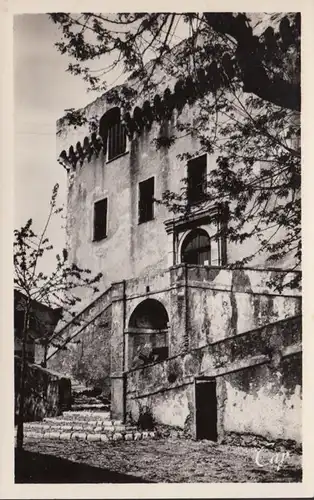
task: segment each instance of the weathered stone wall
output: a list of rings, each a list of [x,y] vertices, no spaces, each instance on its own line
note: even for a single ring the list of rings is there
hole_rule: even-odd
[[[301,412],[302,362],[301,352],[282,359],[280,365],[265,364],[253,367],[224,376],[225,405],[223,415],[223,427],[225,433],[249,434],[262,435],[270,440],[274,437],[286,440],[290,439],[301,443],[301,429],[302,425]]]
[[[82,165],[78,162],[76,168],[68,176],[67,225],[67,238],[70,261],[84,268],[89,268],[94,273],[103,272],[102,290],[114,282],[156,272],[156,269],[164,269],[168,267],[169,239],[163,224],[171,215],[163,205],[154,204],[154,220],[139,224],[138,219],[138,183],[150,177],[155,177],[155,197],[160,200],[163,192],[167,190],[179,191],[182,186],[181,179],[186,177],[186,164],[177,160],[177,155],[187,149],[192,152],[198,147],[192,138],[179,139],[171,149],[164,147],[157,151],[153,141],[159,134],[160,124],[154,123],[151,129],[145,131],[139,136],[135,136],[128,146],[128,151],[123,155],[107,163],[102,149],[97,158],[94,153],[89,163],[86,158]],[[108,197],[107,237],[100,241],[93,241],[93,208],[94,202],[104,197]],[[173,134],[173,123],[169,123],[169,135]],[[84,292],[83,300],[87,303],[90,297]],[[84,137],[77,137],[75,143]]]
[[[194,154],[199,148],[199,144],[193,135],[185,135],[181,138],[177,128],[178,121],[190,120],[192,115],[197,113],[196,107],[186,105],[180,113],[175,111],[171,119],[162,124],[154,121],[149,129],[145,126],[141,133],[135,133],[128,143],[126,154],[107,162],[102,148],[97,156],[94,152],[90,159],[85,158],[82,163],[78,161],[75,169],[71,168],[68,174],[67,228],[67,238],[70,261],[84,268],[90,268],[93,273],[103,272],[101,287],[102,291],[113,282],[154,274],[158,270],[165,269],[171,265],[180,263],[180,248],[187,231],[181,232],[178,236],[178,246],[173,256],[172,234],[167,234],[164,224],[166,220],[172,219],[173,215],[165,206],[156,203],[154,209],[154,219],[145,223],[139,224],[138,219],[139,182],[153,176],[155,180],[155,197],[160,200],[163,193],[168,190],[179,193],[184,185],[181,180],[187,177],[187,162],[179,159],[178,155],[185,153]],[[93,241],[93,208],[94,202],[104,197],[108,197],[107,237],[100,241]],[[61,121],[59,124],[58,149],[68,151],[70,146],[76,147],[78,140],[83,144],[84,136],[90,136],[87,126],[74,130]],[[228,262],[233,262],[251,254],[255,242],[249,241],[242,244],[228,243],[227,248]],[[98,121],[111,106],[104,95],[85,108],[86,118],[96,117]],[[161,132],[169,137],[175,136],[179,137],[170,148],[163,146],[157,151],[154,141]],[[212,265],[219,265],[218,242],[212,239]],[[261,254],[251,261],[251,265],[265,266],[265,255]],[[211,238],[217,229],[214,223],[202,225]],[[208,172],[216,166],[216,155],[208,155]],[[86,304],[91,298],[88,292],[84,292],[83,300]]]
[[[59,376],[59,375],[49,370],[33,364],[28,364],[27,368],[25,386],[25,410],[24,415],[25,421],[30,421],[41,420],[45,417],[50,416],[50,417],[60,415],[62,411],[70,408],[71,402],[71,382],[68,378]],[[21,361],[19,357],[15,357],[15,416],[17,416],[19,409],[20,389],[20,379]]]
[[[100,388],[106,397],[110,397],[110,370],[111,336],[111,304],[103,312],[99,313],[93,321],[86,326],[84,324],[80,326],[79,333],[71,338],[73,339],[66,344],[64,349],[61,349],[52,356],[48,361],[48,365],[51,369],[82,382],[88,386]]]
[[[220,441],[227,439],[229,434],[253,434],[268,439],[290,439],[301,443],[301,316],[284,320],[238,335],[225,339],[164,361],[131,371],[127,375],[127,411],[136,421],[141,406],[149,406],[157,423],[179,426],[191,435],[195,437],[195,416],[194,379],[204,375],[217,378],[217,413],[218,437]]]
[[[144,277],[130,280],[126,282],[126,315],[125,324],[127,329],[132,313],[139,304],[147,298],[158,300],[165,308],[169,317],[168,341],[169,349],[169,355],[172,356],[219,341],[225,338],[246,332],[272,322],[301,314],[301,303],[300,290],[284,290],[280,295],[268,282],[275,276],[283,275],[282,271],[272,271],[248,269],[242,270],[230,270],[219,268],[205,268],[201,266],[192,266],[178,265],[165,272],[158,274],[154,277]]]
[[[187,354],[187,363],[195,363],[195,359],[189,360],[188,352],[210,344],[214,345],[225,339],[233,338],[275,321],[295,316],[301,313],[301,301],[298,290],[284,292],[280,295],[272,289],[268,282],[274,272],[249,269],[245,270],[231,270],[180,265],[155,275],[148,275],[113,284],[110,290],[101,296],[78,317],[78,325],[75,320],[64,329],[64,338],[70,340],[66,346],[66,350],[61,350],[50,358],[48,366],[61,373],[76,378],[89,385],[101,387],[108,397],[111,385],[115,403],[117,419],[123,411],[123,373],[132,367],[132,345],[136,345],[135,333],[128,333],[130,319],[135,309],[148,298],[156,300],[164,307],[169,318],[168,330],[165,334],[170,357]],[[146,337],[151,340],[152,348],[155,343],[151,331]],[[163,387],[168,387],[168,383],[165,379]],[[221,362],[227,362],[223,354]]]
[[[189,332],[189,348],[192,349],[216,342],[228,337],[248,331],[275,321],[295,316],[301,314],[301,303],[300,290],[284,290],[280,295],[268,282],[273,278],[283,276],[283,272],[248,269],[235,270],[209,269],[198,267],[188,267],[188,302],[189,318],[187,327]]]

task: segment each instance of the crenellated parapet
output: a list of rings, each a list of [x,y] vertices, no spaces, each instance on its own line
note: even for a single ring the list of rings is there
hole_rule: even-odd
[[[83,163],[86,158],[89,163],[94,153],[97,157],[103,146],[103,142],[101,137],[94,132],[90,137],[85,137],[82,144],[79,140],[75,147],[71,146],[68,151],[64,150],[60,153],[58,160],[60,164],[61,164],[68,170],[71,168],[75,169],[78,162]]]
[[[125,127],[128,138],[131,141],[135,134],[140,134],[144,128],[149,129],[153,122],[161,122],[166,119],[170,119],[175,109],[179,114],[186,104],[193,105],[198,98],[203,95],[210,92],[215,92],[218,88],[228,85],[230,79],[233,75],[233,62],[225,55],[219,64],[214,61],[197,71],[193,79],[191,76],[177,80],[172,89],[168,86],[163,92],[156,93],[151,100],[146,100],[140,105],[135,106],[131,112],[127,112],[120,118]],[[73,144],[67,151],[63,150],[59,157],[59,161],[66,168],[75,168],[78,162],[83,162],[86,158],[89,162],[93,154],[98,155],[102,149],[106,154],[106,138],[94,132],[90,136],[86,136],[82,142],[78,142],[74,148]],[[106,114],[100,119],[102,120],[106,118]]]
[[[279,26],[270,26],[256,37],[246,26],[245,32],[252,42],[252,48],[248,51],[245,39],[240,42],[232,57],[228,52],[218,55],[212,60],[212,54],[204,45],[204,49],[208,54],[209,62],[196,70],[193,76],[181,77],[174,84],[172,88],[161,85],[157,85],[159,90],[156,94],[149,99],[144,101],[142,96],[138,95],[138,104],[131,112],[127,112],[121,117],[121,121],[125,126],[128,138],[132,140],[134,134],[140,134],[144,128],[149,128],[154,121],[160,122],[166,119],[170,119],[174,110],[180,113],[185,105],[193,105],[196,100],[207,94],[214,93],[219,89],[229,86],[235,75],[239,74],[244,83],[244,92],[254,92],[255,88],[251,80],[252,70],[255,66],[255,52],[262,55],[274,50],[277,46],[288,50],[293,40],[294,33],[298,36],[299,30],[300,16],[291,24],[286,15],[281,21]],[[107,140],[98,127],[98,134],[94,132],[90,136],[86,136],[82,142],[70,146],[68,150],[63,150],[59,157],[59,162],[66,168],[75,168],[78,162],[90,161],[93,154],[98,155],[101,150],[106,150]],[[240,29],[244,17],[240,14],[233,19],[234,27]],[[109,92],[106,96],[100,97],[100,102],[105,97],[107,112],[110,107]],[[136,83],[131,78],[127,81],[130,88]],[[259,77],[267,77],[263,70]],[[217,31],[221,31],[221,26],[217,24]],[[168,85],[168,79],[164,85]]]

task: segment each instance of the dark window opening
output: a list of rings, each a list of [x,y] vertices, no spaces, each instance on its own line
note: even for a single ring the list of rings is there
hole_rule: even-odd
[[[108,133],[108,160],[111,160],[120,155],[126,152],[126,133],[124,125],[120,122],[114,124],[109,128]]]
[[[103,199],[98,201],[94,204],[94,231],[93,238],[95,242],[101,240],[107,236],[107,199]]]
[[[124,125],[121,121],[120,108],[114,108],[110,110],[101,118],[99,132],[102,138],[108,153],[107,157],[108,161],[112,160],[117,157],[126,152],[126,145],[127,141],[126,134],[126,130]]]
[[[205,231],[201,229],[197,229],[188,234],[183,244],[181,254],[181,260],[183,263],[195,265],[210,265],[211,261],[210,239],[208,235]]]
[[[153,177],[139,183],[139,223],[147,222],[153,219],[154,215],[154,179]]]
[[[193,159],[188,162],[188,173],[187,171],[188,178],[187,193],[188,203],[192,204],[200,202],[205,199],[206,191],[206,172],[207,156],[203,154],[203,156]]]

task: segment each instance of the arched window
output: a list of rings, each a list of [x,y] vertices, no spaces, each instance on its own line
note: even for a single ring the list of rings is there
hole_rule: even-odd
[[[197,229],[190,232],[186,237],[183,243],[181,253],[181,261],[188,264],[205,265],[210,265],[211,260],[210,249],[210,239],[207,233],[202,229]]]
[[[99,132],[105,146],[107,153],[107,157],[108,161],[109,161],[126,152],[126,130],[121,120],[121,116],[119,107],[115,107],[106,112],[103,116],[100,121]]]

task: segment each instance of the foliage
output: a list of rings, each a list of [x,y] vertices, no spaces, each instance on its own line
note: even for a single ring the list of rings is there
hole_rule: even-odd
[[[109,91],[112,102],[118,103],[127,115],[139,98],[155,103],[133,114],[137,132],[153,118],[163,124],[175,112],[177,116],[176,136],[162,134],[154,140],[156,148],[170,147],[179,138],[189,133],[199,140],[200,148],[195,154],[210,153],[216,158],[216,166],[208,173],[206,202],[230,208],[227,235],[230,241],[242,243],[254,236],[259,239],[259,247],[241,261],[242,265],[251,261],[257,253],[266,252],[272,264],[292,257],[293,266],[298,267],[301,260],[301,199],[300,194],[301,172],[300,125],[300,13],[255,14],[206,13],[128,13],[107,15],[94,13],[71,14],[59,13],[49,15],[61,30],[62,40],[56,44],[59,51],[72,57],[76,61],[67,68],[73,74],[82,76],[92,90],[107,91],[106,76],[114,69],[121,69],[123,74],[131,74],[127,83]],[[161,201],[173,212],[181,212],[187,215],[190,209],[186,202],[187,191],[185,182],[180,193],[165,192]],[[88,64],[99,60],[101,68],[91,69]],[[176,45],[179,27],[184,34],[181,42]],[[187,161],[190,156],[188,151],[179,158]],[[166,87],[164,93],[160,97],[160,89]]]

